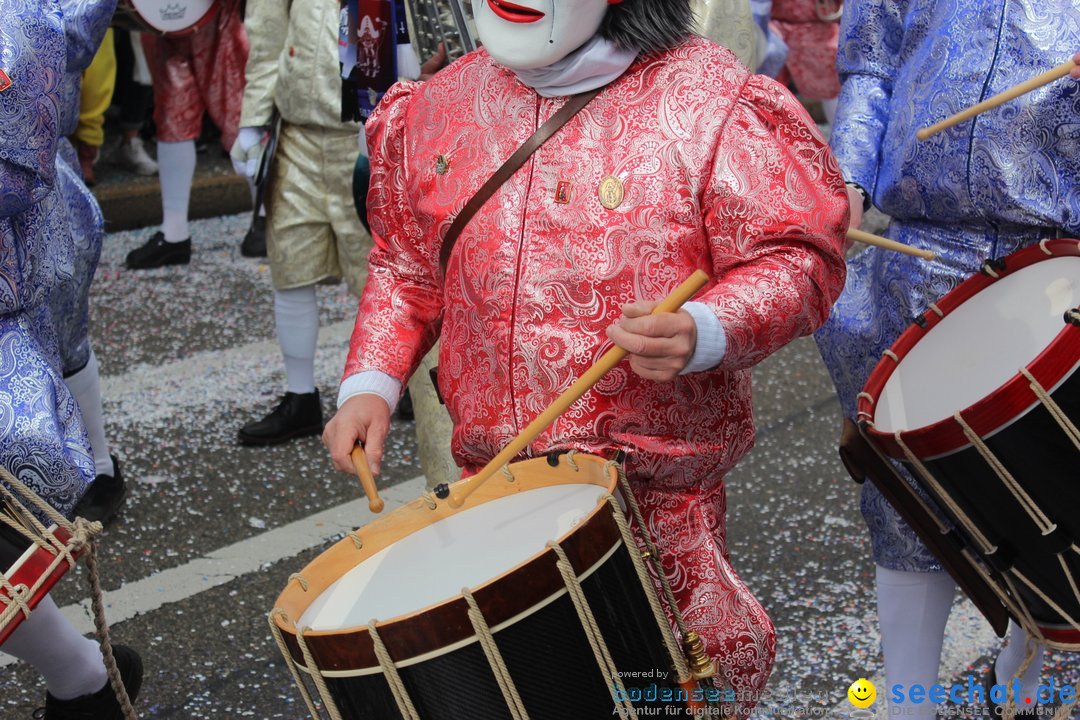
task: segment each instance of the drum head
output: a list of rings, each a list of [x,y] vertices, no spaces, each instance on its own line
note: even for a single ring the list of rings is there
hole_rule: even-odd
[[[296,624],[301,627],[324,630],[365,625],[373,619],[385,620],[412,613],[459,595],[463,587],[475,587],[507,572],[545,549],[545,544],[568,533],[597,506],[600,489],[590,484],[570,484],[533,489],[503,497],[461,512],[415,532],[361,562],[319,595]]]
[[[1062,319],[1065,312],[1080,305],[1080,256],[1065,255],[1058,257],[1049,257],[1004,276],[985,287],[950,311],[903,354],[897,352],[899,363],[888,377],[877,400],[873,421],[876,430],[886,434],[917,429],[942,421],[988,397],[1049,348],[1065,326]]]
[[[217,0],[127,0],[141,20],[150,30],[165,34],[183,34],[194,30],[204,24],[217,9],[216,4]]]

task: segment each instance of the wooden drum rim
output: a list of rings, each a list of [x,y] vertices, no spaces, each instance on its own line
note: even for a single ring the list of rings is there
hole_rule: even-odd
[[[576,526],[555,541],[561,545],[579,577],[605,561],[624,542],[610,506],[601,496],[614,493],[619,478],[616,465],[594,455],[576,454],[572,458],[578,469],[570,469],[567,457],[560,458],[558,474],[544,457],[510,464],[513,483],[497,476],[477,490],[456,510],[443,500],[432,510],[424,496],[378,518],[356,531],[364,543],[360,550],[350,535],[328,548],[299,573],[307,584],[306,591],[294,576],[278,598],[272,618],[298,668],[307,670],[295,623],[322,592],[358,564],[409,535],[446,518],[511,494],[561,484],[596,484],[598,503]],[[377,618],[377,632],[397,665],[409,665],[445,653],[477,640],[468,616],[468,604],[460,594],[413,612],[392,618]],[[566,591],[564,581],[557,568],[555,553],[546,547],[503,573],[470,590],[488,624],[492,628],[533,610]],[[381,671],[372,640],[366,625],[326,630],[304,630],[303,638],[319,670],[328,677],[373,674]]]

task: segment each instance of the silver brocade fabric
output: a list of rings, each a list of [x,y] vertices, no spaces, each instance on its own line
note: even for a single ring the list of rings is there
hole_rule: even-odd
[[[916,316],[974,272],[988,258],[1001,257],[1061,230],[1070,235],[1080,235],[1080,82],[1060,80],[925,141],[916,140],[915,131],[1062,63],[1080,48],[1080,4],[1074,0],[854,0],[846,3],[841,32],[839,66],[843,83],[832,145],[847,177],[870,191],[876,205],[893,218],[888,237],[938,252],[938,260],[927,262],[870,247],[850,261],[846,286],[829,320],[815,336],[838,391],[845,415],[853,418],[855,400],[880,356]],[[869,482],[863,486],[861,505],[871,533],[875,562],[891,569],[913,571],[939,570],[939,564]]]

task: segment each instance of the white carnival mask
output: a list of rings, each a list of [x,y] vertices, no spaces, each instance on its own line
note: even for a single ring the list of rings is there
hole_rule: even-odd
[[[513,70],[527,70],[546,67],[562,59],[583,45],[596,34],[610,5],[619,3],[623,0],[498,0],[472,0],[478,34],[483,45],[497,63]]]

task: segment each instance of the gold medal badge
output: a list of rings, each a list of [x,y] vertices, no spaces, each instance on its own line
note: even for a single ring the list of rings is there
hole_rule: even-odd
[[[620,206],[624,199],[625,195],[625,191],[624,186],[621,180],[615,176],[609,175],[601,180],[598,190],[598,194],[601,204],[609,210],[613,210]]]

